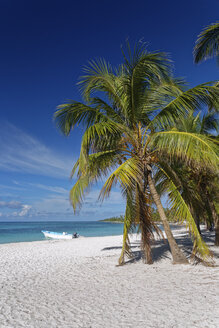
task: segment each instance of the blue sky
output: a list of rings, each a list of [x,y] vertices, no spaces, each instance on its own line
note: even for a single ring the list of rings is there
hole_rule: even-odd
[[[199,65],[194,65],[192,55],[195,40],[203,27],[218,20],[219,4],[218,0],[168,1],[79,1],[54,1],[43,0],[33,1],[0,0],[0,38],[1,42],[0,63],[0,174],[0,220],[93,220],[122,214],[124,210],[124,204],[118,190],[114,190],[110,199],[100,206],[97,202],[99,186],[93,189],[87,197],[80,214],[74,216],[68,198],[69,191],[74,181],[70,181],[69,177],[73,164],[79,153],[82,129],[75,130],[68,139],[62,136],[56,128],[52,120],[55,107],[68,99],[81,100],[76,84],[84,66],[90,59],[103,57],[114,65],[119,64],[122,60],[120,48],[127,38],[132,44],[141,39],[148,43],[148,49],[152,51],[159,50],[169,53],[174,63],[176,77],[185,77],[190,86],[218,79],[218,69],[213,59]]]

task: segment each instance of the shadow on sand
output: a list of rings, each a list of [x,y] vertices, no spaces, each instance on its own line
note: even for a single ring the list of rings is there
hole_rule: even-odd
[[[171,257],[169,245],[167,241],[161,240],[157,240],[152,243],[152,250],[153,262],[158,262],[163,259],[167,258],[172,259]],[[175,237],[176,241],[179,246],[183,251],[188,258],[190,258],[191,254],[192,254],[193,244],[191,239],[189,235],[187,234],[182,234],[184,235]],[[132,263],[139,261],[143,259],[144,261],[144,256],[143,252],[139,249],[141,245],[140,241],[133,241],[135,242],[131,242],[131,248],[133,257],[125,262],[125,264]],[[210,246],[214,246],[214,232],[210,232],[206,230],[205,230],[203,231],[202,232],[202,237],[205,242]],[[120,246],[113,246],[111,247],[107,247],[102,249],[102,251],[113,250],[118,249],[122,249],[122,247]],[[219,258],[219,252],[213,252],[214,257]]]

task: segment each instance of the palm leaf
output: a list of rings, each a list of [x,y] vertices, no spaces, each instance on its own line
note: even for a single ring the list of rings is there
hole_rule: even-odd
[[[109,119],[110,120],[108,120],[104,122],[99,122],[94,124],[88,128],[86,130],[82,138],[81,147],[81,154],[87,154],[83,156],[87,156],[92,145],[94,146],[101,142],[102,148],[106,148],[109,143],[109,137],[111,136],[114,140],[118,138],[121,134],[121,126]]]
[[[122,162],[123,158],[123,157],[118,150],[107,150],[109,151],[104,151],[96,153],[90,154],[88,157],[86,168],[86,171],[95,176],[95,178],[100,178],[105,177],[109,174],[112,169],[116,167]]]
[[[88,191],[88,187],[89,187],[92,181],[92,180],[88,175],[86,176],[82,176],[78,178],[78,179],[72,188],[70,192],[70,201],[73,207],[74,211],[75,213],[78,207],[79,210],[81,206],[84,198],[85,191]]]
[[[83,95],[84,99],[89,103],[91,99],[91,94],[95,93],[100,91],[105,93],[109,99],[114,103],[120,108],[124,108],[123,98],[121,96],[121,92],[120,88],[121,82],[121,76],[116,76],[118,75],[113,74],[113,70],[110,64],[108,64],[104,59],[100,59],[95,61],[90,61],[88,66],[85,66],[84,69],[85,74],[80,79],[79,85]]]
[[[192,162],[197,165],[207,167],[218,170],[219,159],[218,154],[218,143],[215,139],[214,141],[208,137],[200,134],[178,131],[174,129],[170,131],[158,132],[151,136],[150,145],[152,147],[156,147],[157,151],[164,154],[168,154],[171,158],[176,156],[190,162]]]
[[[59,129],[66,135],[70,134],[71,129],[74,129],[75,125],[81,124],[85,125],[85,128],[87,128],[91,125],[100,120],[100,116],[103,120],[105,118],[104,114],[99,111],[98,108],[94,108],[79,102],[76,102],[72,101],[71,103],[58,106],[58,110],[55,112],[54,117],[55,120]]]
[[[207,135],[211,134],[215,132],[218,134],[219,130],[218,121],[218,113],[212,112],[208,112],[207,114],[203,116],[201,123],[200,132]]]
[[[125,90],[126,96],[126,100],[127,116],[130,122],[134,123],[138,121],[141,116],[142,119],[142,106],[145,102],[145,91],[150,88],[150,84],[158,84],[162,80],[168,80],[169,82],[170,77],[171,67],[170,62],[166,54],[162,53],[148,53],[145,48],[144,44],[139,43],[136,45],[133,54],[130,50],[130,46],[127,42],[128,58],[123,51],[123,54],[125,62],[124,67],[124,71],[125,73],[122,81],[124,85],[123,89]]]
[[[132,189],[135,184],[139,182],[139,178],[141,181],[142,171],[139,161],[134,157],[128,159],[117,168],[109,177],[105,183],[102,189],[99,197],[103,200],[106,197],[108,197],[111,190],[113,186],[115,186],[118,181],[122,188],[126,190],[128,189],[128,190]]]
[[[191,111],[196,110],[204,105],[209,106],[207,107],[213,106],[217,103],[219,94],[217,86],[208,85],[211,83],[206,83],[197,86],[184,92],[183,92],[178,89],[178,96],[174,99],[167,105],[159,111],[157,115],[153,118],[151,123],[148,127],[149,129],[151,125],[155,128],[153,129],[159,128],[163,129],[166,128],[175,122],[180,116],[182,117],[186,115]],[[177,92],[176,86],[174,90],[170,87],[167,95],[171,96],[171,92],[173,96],[174,95],[173,91]]]
[[[133,215],[135,212],[135,208],[133,204],[133,201],[131,192],[127,192],[127,195],[126,208],[124,220],[123,237],[123,241],[121,254],[119,258],[119,265],[123,265],[124,263],[124,258],[126,254],[130,259],[132,256],[132,254],[130,244],[129,233],[132,227],[133,223]]]
[[[73,168],[72,173],[72,177],[78,168],[78,179],[73,187],[70,192],[70,200],[75,212],[77,208],[80,208],[83,202],[84,196],[85,191],[88,191],[93,182],[97,181],[98,178],[102,177],[107,175],[112,168],[116,166],[121,160],[121,156],[116,150],[106,151],[88,155],[87,160],[86,158],[86,163],[82,163],[81,157],[76,163]]]
[[[196,225],[193,217],[192,216],[187,204],[185,202],[178,189],[178,188],[169,177],[165,171],[159,167],[162,171],[167,177],[166,184],[166,189],[168,193],[168,196],[170,200],[170,205],[171,209],[174,213],[174,215],[178,220],[179,222],[183,222],[185,221],[188,227],[190,232],[193,236],[194,248],[199,253],[203,260],[207,262],[212,255],[208,247],[202,239],[200,235]]]
[[[219,22],[210,25],[205,28],[204,29],[199,35],[193,52],[194,56],[195,63],[198,63],[209,58],[214,56],[218,56],[219,52]]]

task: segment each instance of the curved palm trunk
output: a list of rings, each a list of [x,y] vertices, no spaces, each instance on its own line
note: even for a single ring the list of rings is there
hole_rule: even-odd
[[[174,238],[164,211],[160,198],[156,190],[154,182],[152,176],[151,172],[149,172],[148,177],[148,182],[151,194],[156,205],[159,214],[163,224],[164,228],[168,241],[172,255],[173,260],[173,264],[188,264],[188,260],[179,248]]]
[[[215,227],[215,245],[218,246],[219,246],[219,218],[216,211],[213,201],[208,197],[208,201],[211,212],[211,213]]]

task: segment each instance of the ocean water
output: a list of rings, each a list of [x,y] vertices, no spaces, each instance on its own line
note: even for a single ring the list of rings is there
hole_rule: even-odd
[[[23,242],[32,241],[36,241],[45,240],[44,236],[41,232],[41,230],[46,230],[50,231],[74,233],[75,232],[79,233],[81,236],[90,237],[100,236],[121,235],[123,232],[123,224],[118,224],[107,222],[91,221],[93,222],[74,222],[60,221],[62,222],[52,221],[44,222],[0,222],[0,244],[7,243]]]

